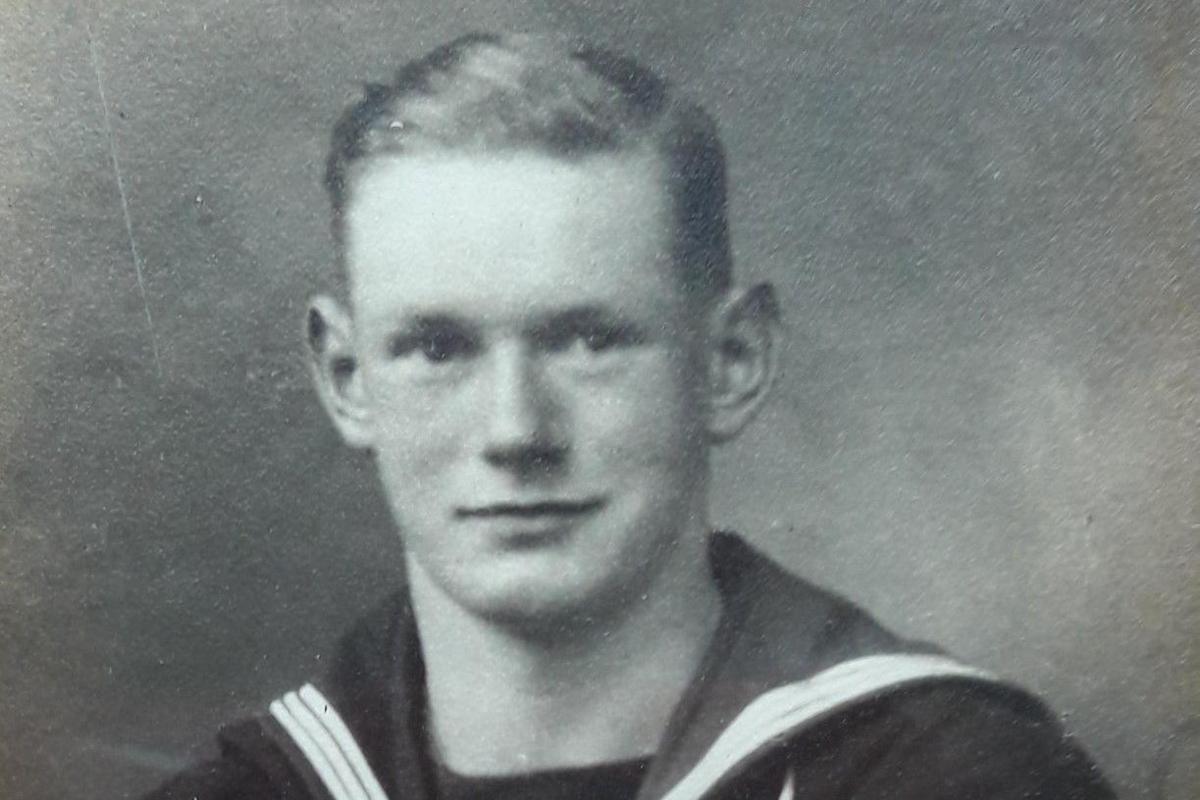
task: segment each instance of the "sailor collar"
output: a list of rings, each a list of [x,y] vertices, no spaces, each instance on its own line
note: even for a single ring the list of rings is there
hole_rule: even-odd
[[[702,800],[796,737],[849,708],[919,684],[938,681],[997,682],[990,674],[956,662],[930,648],[897,639],[852,605],[789,574],[733,534],[717,533],[710,539],[710,563],[724,603],[723,618],[692,683],[675,710],[637,800]],[[398,800],[432,797],[430,767],[424,753],[424,674],[411,607],[399,592],[346,636],[330,673],[272,701],[266,714],[222,734],[227,747],[237,748],[275,775],[287,771],[286,782],[305,786],[312,800]],[[790,800],[794,791],[792,774],[785,772],[779,790],[780,800]]]

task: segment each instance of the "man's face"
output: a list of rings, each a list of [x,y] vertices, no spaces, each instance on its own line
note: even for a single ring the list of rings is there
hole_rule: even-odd
[[[671,263],[671,213],[659,160],[649,155],[600,155],[569,163],[536,154],[376,157],[357,178],[346,220],[346,250],[361,396],[385,492],[402,534],[411,567],[467,611],[491,620],[524,625],[579,614],[600,614],[671,579],[663,567],[682,536],[702,536],[707,449],[703,432],[702,311],[686,298]]]

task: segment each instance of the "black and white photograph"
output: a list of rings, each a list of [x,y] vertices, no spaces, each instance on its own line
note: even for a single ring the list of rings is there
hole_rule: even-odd
[[[50,800],[1197,800],[1200,788],[1200,7],[1189,0],[810,0],[463,0],[277,0],[240,4],[219,0],[5,0],[0,18],[0,798]]]

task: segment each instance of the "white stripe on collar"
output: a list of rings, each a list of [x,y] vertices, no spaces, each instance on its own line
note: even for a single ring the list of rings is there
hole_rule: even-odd
[[[338,713],[318,689],[307,683],[299,690],[288,694],[270,704],[270,713],[283,727],[309,762],[334,800],[388,800],[379,782],[354,738]]]
[[[779,800],[794,800],[795,796],[795,773],[793,769],[789,768],[786,774],[784,783],[780,795]]]
[[[824,719],[842,708],[902,686],[937,678],[966,678],[991,682],[997,680],[986,672],[966,666],[942,656],[906,654],[885,654],[855,658],[826,669],[804,680],[767,691],[749,704],[722,733],[702,758],[661,800],[697,800],[748,760],[764,753],[784,737]],[[790,773],[781,798],[794,794],[793,777]]]
[[[992,682],[998,680],[988,673],[940,656],[897,653],[866,656],[839,663],[804,680],[771,689],[753,700],[727,727],[701,759],[661,800],[697,800],[748,761],[778,745],[784,737],[825,719],[842,708],[902,686],[939,678],[962,678]],[[311,683],[271,703],[270,710],[321,779],[333,800],[388,800],[346,724],[328,701]],[[788,771],[779,800],[794,800],[795,774]]]

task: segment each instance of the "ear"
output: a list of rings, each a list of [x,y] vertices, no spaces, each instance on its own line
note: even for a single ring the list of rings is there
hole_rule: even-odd
[[[778,324],[778,312],[773,287],[766,283],[747,288],[733,288],[712,309],[709,321],[709,393],[707,431],[712,442],[722,442],[734,438],[751,420],[763,405],[774,379],[777,367],[775,341]]]
[[[366,449],[372,445],[372,429],[370,416],[364,396],[361,374],[353,346],[353,330],[351,317],[338,301],[328,295],[319,295],[311,299],[307,307],[305,330],[311,375],[321,403],[345,442],[353,448]]]

